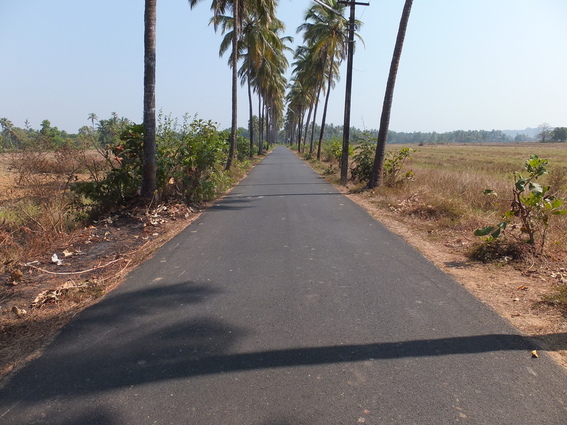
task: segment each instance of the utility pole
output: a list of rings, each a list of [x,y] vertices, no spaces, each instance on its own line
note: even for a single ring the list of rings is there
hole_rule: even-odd
[[[343,142],[341,160],[341,174],[340,181],[341,185],[346,185],[348,178],[348,160],[349,150],[350,128],[351,100],[352,78],[353,65],[354,45],[355,19],[355,5],[369,6],[369,3],[357,2],[354,0],[346,0],[344,1],[339,1],[340,4],[344,4],[350,6],[350,17],[348,25],[347,67],[346,91],[345,96],[344,122],[343,127]]]

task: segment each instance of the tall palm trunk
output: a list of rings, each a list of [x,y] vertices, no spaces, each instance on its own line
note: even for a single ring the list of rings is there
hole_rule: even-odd
[[[151,199],[156,189],[156,171],[157,167],[156,158],[156,132],[155,99],[156,63],[156,18],[157,0],[145,0],[144,28],[144,105],[143,120],[144,128],[143,151],[141,197]]]
[[[301,152],[302,130],[304,118],[304,114],[303,110],[300,109],[299,115],[298,132],[298,145],[297,149],[300,154]]]
[[[249,135],[250,139],[249,150],[249,157],[252,158],[253,156],[254,143],[253,130],[253,112],[252,95],[249,70],[247,70],[247,87],[248,91],[249,109]]]
[[[259,139],[258,143],[259,149],[259,155],[263,155],[264,132],[264,124],[263,105],[262,98],[260,94],[259,95],[259,99],[258,106],[259,112]]]
[[[330,66],[327,90],[324,107],[321,126],[320,135],[318,143],[318,147],[317,158],[319,161],[321,158],[321,152],[322,142],[326,120],[328,103],[330,95],[331,87],[333,76],[334,55],[331,55],[330,62]]]
[[[315,104],[312,125],[310,140],[310,149],[309,153],[313,155],[314,143],[314,136],[315,130],[316,120],[318,109],[319,99],[322,88],[322,83],[318,85],[317,95],[315,99]]]
[[[270,139],[269,140],[270,135],[269,129],[270,127],[270,123],[269,108],[267,104],[265,102],[264,107],[264,117],[265,121],[264,125],[265,133],[266,147],[269,151]]]
[[[311,118],[314,107],[313,104],[312,104],[309,109],[305,126],[305,131],[303,143],[303,151],[305,151],[306,144],[309,132],[309,126],[311,122]]]
[[[402,14],[390,69],[383,104],[377,143],[375,158],[371,174],[367,187],[372,189],[382,184],[383,178],[383,165],[385,154],[393,97],[394,89],[407,27],[412,6],[414,0],[406,0]]]
[[[240,0],[233,0],[233,15],[234,23],[232,43],[232,57],[231,61],[232,71],[232,117],[230,141],[229,154],[225,169],[230,170],[236,153],[237,135],[238,125],[237,121],[238,117],[237,108],[238,71],[237,67],[238,65],[238,50],[239,30],[240,26],[239,21],[240,20],[239,7]]]

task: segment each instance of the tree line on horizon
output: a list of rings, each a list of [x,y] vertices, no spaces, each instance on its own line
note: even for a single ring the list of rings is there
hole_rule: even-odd
[[[70,133],[55,126],[48,120],[43,120],[38,129],[33,128],[27,120],[24,128],[15,126],[12,121],[5,117],[0,118],[0,152],[9,151],[26,147],[46,148],[55,150],[64,145],[71,146],[82,146],[85,140],[91,140],[96,139],[98,146],[110,145],[118,142],[120,134],[130,126],[134,125],[134,122],[113,112],[109,118],[101,119],[94,113],[89,114],[87,118],[91,125],[85,125],[78,129],[76,133]],[[552,128],[546,125],[543,131],[540,127],[537,135],[531,136],[521,133],[513,137],[500,130],[459,130],[447,132],[403,132],[389,131],[388,144],[456,144],[534,142],[567,142],[567,127],[558,127]],[[261,132],[260,127],[260,121],[257,115],[253,115],[250,124],[247,128],[238,127],[237,134],[240,138],[251,140],[257,140]],[[375,140],[378,136],[378,129],[367,130],[351,127],[350,131],[352,143],[356,144],[369,140]],[[330,123],[325,126],[322,137],[322,142],[335,141],[341,140],[343,135],[343,126]],[[281,128],[276,138],[277,143],[284,144],[290,144],[286,130]],[[316,123],[314,129],[314,134],[320,134],[322,128]],[[231,128],[220,130],[223,134],[229,134]],[[261,152],[255,144],[252,152],[256,153]],[[263,140],[262,145],[264,150],[267,144]]]

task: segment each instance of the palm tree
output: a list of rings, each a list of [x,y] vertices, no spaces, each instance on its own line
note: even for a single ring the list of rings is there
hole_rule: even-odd
[[[93,130],[94,130],[94,122],[99,120],[98,116],[94,113],[89,113],[87,119],[91,121]]]
[[[274,140],[274,134],[283,115],[285,91],[287,84],[285,74],[288,66],[288,62],[284,52],[289,49],[285,44],[292,39],[289,37],[280,37],[279,34],[283,29],[283,24],[276,20],[267,31],[272,32],[265,49],[258,66],[250,75],[251,79],[251,84],[258,96],[259,102],[258,104],[260,125],[259,152],[262,154],[264,138],[264,129],[265,131],[265,138],[268,144]]]
[[[402,52],[407,26],[413,2],[413,0],[406,0],[404,6],[400,23],[387,83],[383,104],[379,130],[375,158],[371,174],[366,188],[372,189],[382,184],[383,176],[383,165],[388,134],[391,111],[393,100],[393,96],[397,73]]]
[[[156,132],[155,99],[156,61],[156,16],[157,0],[145,0],[145,14],[144,21],[145,25],[144,42],[144,105],[143,120],[144,128],[143,151],[142,177],[141,194],[141,198],[151,199],[156,188],[156,172],[157,168],[156,157]]]
[[[326,96],[324,105],[318,149],[318,159],[320,159],[321,146],[326,122],[326,118],[330,91],[338,77],[338,67],[342,61],[346,58],[347,48],[346,20],[340,15],[320,4],[315,4],[306,12],[305,19],[306,22],[298,27],[298,31],[304,31],[304,39],[309,49],[313,51],[314,57],[318,57],[326,65],[327,71],[319,70],[319,78],[327,77],[326,90]],[[324,2],[332,9],[342,13],[345,7],[343,3],[338,0],[325,0]]]
[[[304,131],[302,129],[303,139],[302,144],[304,149],[306,142],[311,116],[317,102],[318,88],[322,82],[321,74],[316,72],[317,62],[317,58],[314,54],[313,50],[305,46],[298,46],[294,55],[293,69],[296,82],[301,84],[302,90],[305,97],[305,108],[308,112]]]
[[[248,1],[251,0],[213,0],[211,6],[213,13],[213,17],[212,21],[216,32],[218,25],[223,21],[219,18],[223,16],[226,10],[231,9],[233,21],[232,42],[231,69],[232,67],[232,91],[231,100],[232,98],[231,130],[229,144],[229,153],[225,169],[230,170],[236,152],[237,134],[238,125],[237,120],[238,116],[237,107],[237,92],[238,76],[237,72],[238,54],[238,43],[240,35],[241,17]],[[188,0],[192,9],[200,0]]]
[[[266,75],[260,78],[261,72],[267,68],[274,69],[274,64],[283,64],[278,69],[284,66],[279,73],[283,74],[288,64],[282,51],[286,49],[285,43],[291,38],[287,37],[279,37],[279,33],[284,29],[283,23],[273,16],[274,10],[263,5],[258,6],[258,0],[255,1],[250,8],[246,10],[242,20],[242,32],[238,47],[238,57],[243,60],[238,73],[242,85],[247,84],[249,104],[250,146],[250,156],[253,151],[253,134],[252,119],[253,115],[252,94],[252,87],[261,96],[261,86],[274,84],[271,82],[264,82]],[[225,34],[218,52],[222,55],[229,49],[233,35],[234,19],[229,16],[219,16],[217,21]],[[228,60],[231,66],[234,52]]]

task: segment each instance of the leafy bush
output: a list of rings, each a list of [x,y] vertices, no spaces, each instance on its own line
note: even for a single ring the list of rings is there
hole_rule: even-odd
[[[163,200],[175,198],[188,202],[203,202],[212,198],[216,193],[218,187],[224,184],[228,178],[223,170],[228,146],[225,134],[218,131],[212,122],[185,116],[181,125],[174,119],[160,115],[156,138],[157,180],[156,198]],[[101,151],[109,169],[102,178],[96,177],[91,181],[77,183],[74,188],[75,192],[95,202],[92,212],[106,211],[125,204],[136,197],[142,181],[143,143],[143,125],[132,125],[120,135],[120,143],[113,146],[107,146]]]
[[[365,140],[354,148],[355,153],[353,157],[354,166],[351,171],[351,179],[357,181],[369,181],[374,162],[376,145],[369,140]]]
[[[96,205],[92,207],[95,213],[108,210],[126,203],[136,196],[142,180],[141,172],[143,153],[143,125],[132,125],[120,135],[120,144],[108,146],[100,150],[110,169],[103,178],[89,181],[76,183],[73,188],[75,192],[95,202]]]
[[[547,168],[548,160],[540,158],[536,155],[531,155],[524,165],[528,176],[524,177],[518,173],[514,173],[515,181],[512,191],[513,197],[510,210],[505,213],[502,221],[497,224],[478,229],[473,233],[477,236],[486,238],[486,242],[490,243],[501,236],[513,221],[519,221],[521,234],[527,236],[523,241],[532,246],[536,252],[543,253],[547,231],[552,217],[558,215],[566,214],[567,210],[563,208],[563,200],[550,193],[550,186],[544,186],[537,182],[538,178],[548,173]],[[495,195],[494,191],[488,189],[483,192],[488,196]]]
[[[223,170],[228,150],[228,143],[224,133],[220,133],[212,122],[196,119],[190,122],[186,115],[183,124],[179,131],[168,129],[159,135],[158,146],[158,168],[159,172],[158,189],[162,198],[172,197],[181,197],[187,202],[202,202],[210,199],[216,194],[217,188],[225,182],[228,178]]]
[[[389,152],[384,160],[383,173],[383,180],[385,185],[389,187],[413,180],[414,174],[411,170],[402,174],[402,169],[407,160],[411,159],[411,153],[413,152],[411,148],[403,148],[396,152]]]

